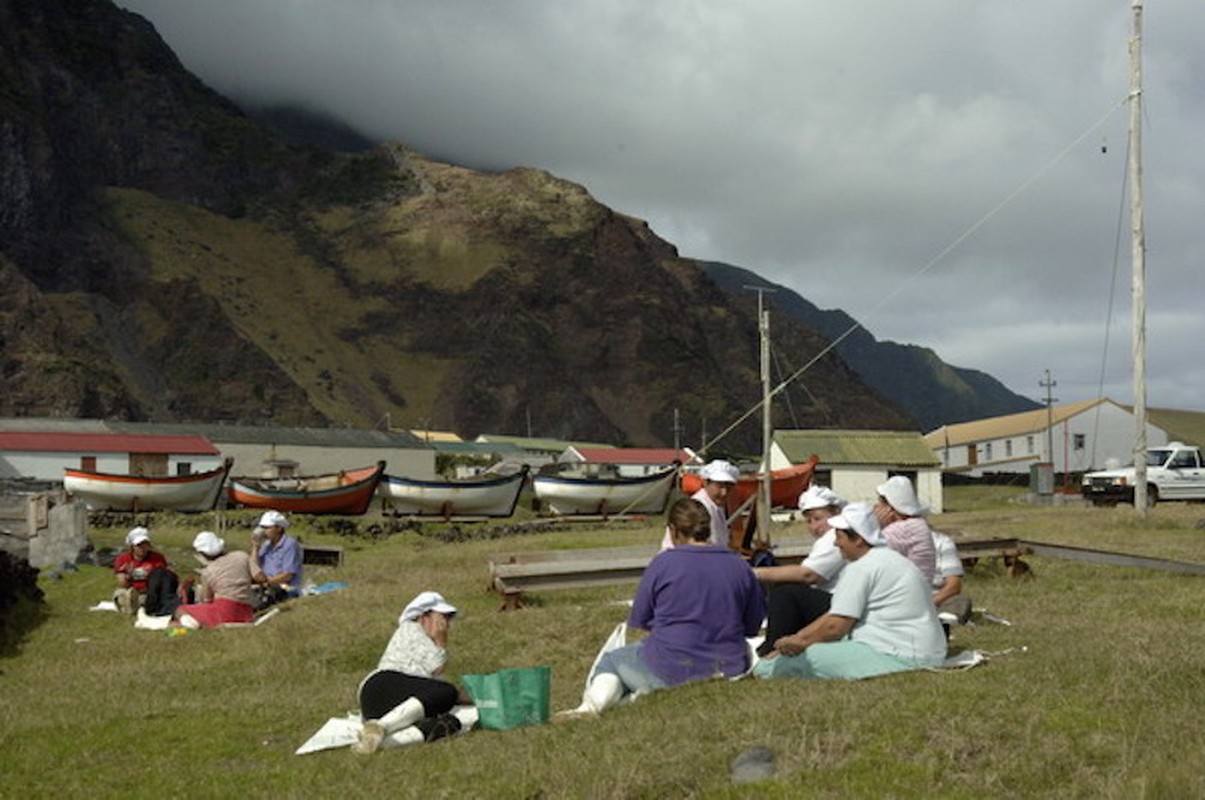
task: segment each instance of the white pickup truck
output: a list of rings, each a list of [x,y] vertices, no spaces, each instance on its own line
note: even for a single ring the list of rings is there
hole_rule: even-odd
[[[1148,505],[1153,505],[1160,500],[1205,500],[1205,465],[1200,448],[1177,442],[1146,449]],[[1120,502],[1133,504],[1134,498],[1135,469],[1132,465],[1122,468],[1091,472],[1084,474],[1081,487],[1082,496],[1096,505],[1115,505]]]

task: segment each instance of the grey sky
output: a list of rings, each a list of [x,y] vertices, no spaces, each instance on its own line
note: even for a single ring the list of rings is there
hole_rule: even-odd
[[[844,2],[684,0],[122,0],[118,3],[149,18],[187,66],[214,88],[236,99],[294,101],[338,116],[371,136],[404,142],[435,157],[476,167],[536,166],[584,185],[596,198],[619,211],[642,218],[686,256],[733,263],[786,285],[821,307],[845,309],[879,338],[931,347],[949,364],[987,371],[1020,394],[1039,399],[1044,369],[1051,371],[1061,403],[1097,397],[1110,318],[1104,395],[1132,403],[1129,232],[1125,201],[1131,0],[850,0]],[[1205,410],[1204,324],[1205,150],[1197,143],[1205,126],[1205,5],[1196,0],[1149,0],[1144,17],[1144,164],[1147,231],[1147,398],[1151,406]],[[1108,304],[1116,261],[1115,297],[1111,317]],[[933,261],[979,223],[977,228],[940,260]]]

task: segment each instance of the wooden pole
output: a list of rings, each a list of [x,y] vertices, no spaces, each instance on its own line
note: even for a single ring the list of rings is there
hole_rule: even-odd
[[[1145,248],[1141,157],[1142,61],[1141,57],[1143,0],[1132,0],[1133,22],[1133,36],[1130,42],[1131,82],[1130,91],[1130,142],[1129,175],[1131,206],[1132,294],[1132,337],[1135,435],[1133,452],[1135,473],[1134,502],[1135,511],[1139,517],[1146,517],[1148,500],[1146,455],[1147,443],[1146,418],[1145,348]]]

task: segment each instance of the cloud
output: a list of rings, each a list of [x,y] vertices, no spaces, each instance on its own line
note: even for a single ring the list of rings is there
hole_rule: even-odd
[[[585,185],[601,202],[647,221],[686,256],[738,264],[795,289],[818,306],[844,308],[880,338],[929,346],[950,363],[989,372],[1025,396],[1049,368],[1066,403],[1096,396],[1107,324],[1111,351],[1105,392],[1129,403],[1129,221],[1125,195],[1131,9],[1124,3],[1022,0],[1006,3],[924,0],[895,4],[637,0],[422,2],[415,0],[206,0],[124,0],[121,5],[150,18],[189,69],[234,99],[292,101],[337,115],[373,137],[403,141],[432,156],[491,170],[530,164]],[[1200,222],[1205,216],[1205,158],[1197,144],[1205,112],[1205,8],[1193,0],[1165,0],[1147,7],[1144,30],[1144,166],[1148,248],[1148,386],[1151,405],[1204,409],[1205,364],[1193,356],[1204,292]]]

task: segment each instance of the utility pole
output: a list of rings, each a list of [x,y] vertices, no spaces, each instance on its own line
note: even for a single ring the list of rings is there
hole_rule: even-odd
[[[1045,370],[1045,380],[1039,382],[1039,386],[1046,390],[1044,401],[1047,408],[1047,461],[1051,464],[1053,469],[1054,461],[1053,438],[1053,405],[1058,399],[1051,396],[1051,389],[1057,385],[1057,381],[1052,380],[1051,375],[1049,370]]]
[[[1129,47],[1131,64],[1129,133],[1130,137],[1130,155],[1128,169],[1131,209],[1132,297],[1132,339],[1135,435],[1133,461],[1135,473],[1134,510],[1141,519],[1147,516],[1147,452],[1145,358],[1145,244],[1141,155],[1142,91],[1142,0],[1132,0],[1133,34]]]

